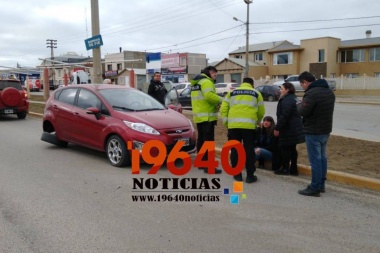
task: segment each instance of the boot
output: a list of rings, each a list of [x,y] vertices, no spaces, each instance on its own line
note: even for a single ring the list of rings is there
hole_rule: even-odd
[[[287,169],[282,169],[282,168],[273,172],[275,173],[273,174],[280,175],[290,175],[290,171]]]

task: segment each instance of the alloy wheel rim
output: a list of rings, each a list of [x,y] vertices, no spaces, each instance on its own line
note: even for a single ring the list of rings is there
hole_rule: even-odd
[[[114,139],[110,141],[108,145],[108,156],[113,165],[119,163],[122,157],[122,151],[120,143],[116,140]]]

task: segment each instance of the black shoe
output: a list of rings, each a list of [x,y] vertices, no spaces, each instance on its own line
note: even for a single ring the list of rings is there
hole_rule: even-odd
[[[303,190],[299,190],[298,193],[305,196],[309,196],[320,197],[320,191],[318,190],[314,190],[310,188],[312,187],[308,186],[307,188]]]
[[[239,181],[239,182],[243,181],[242,174],[239,174],[232,177],[236,180],[234,181]]]
[[[215,170],[215,174],[221,174],[222,172],[222,170],[217,168]],[[205,173],[208,173],[208,169],[206,168],[203,169]]]
[[[321,193],[325,193],[325,188],[321,188],[320,191]]]
[[[289,170],[286,170],[281,169],[274,171],[274,174],[279,175],[290,175],[290,174]]]
[[[246,183],[253,183],[257,181],[257,177],[254,175],[252,176],[247,176],[246,181]]]
[[[290,173],[289,174],[293,176],[298,176],[299,174],[298,170],[294,171],[290,171]]]

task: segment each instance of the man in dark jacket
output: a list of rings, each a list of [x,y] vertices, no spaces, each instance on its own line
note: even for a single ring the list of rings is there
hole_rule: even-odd
[[[164,85],[161,81],[161,75],[159,72],[155,72],[148,89],[148,94],[157,100],[162,104],[165,105],[165,96],[167,93],[167,91]]]
[[[327,172],[327,162],[326,149],[329,136],[332,130],[334,105],[335,105],[335,96],[328,84],[324,79],[316,80],[312,74],[308,72],[304,72],[299,75],[298,79],[305,92],[302,102],[298,104],[298,109],[300,114],[303,118],[304,129],[307,149],[312,172],[311,184],[305,189],[299,191],[299,194],[309,196],[320,196],[320,192],[325,192],[325,183]]]

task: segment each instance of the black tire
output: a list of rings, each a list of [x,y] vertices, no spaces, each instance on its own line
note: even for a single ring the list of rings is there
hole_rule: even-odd
[[[223,93],[223,97],[224,97],[229,93],[225,92]]]
[[[111,165],[117,167],[122,167],[131,165],[131,159],[130,159],[128,150],[127,150],[125,142],[118,136],[116,135],[111,135],[107,141],[105,150],[106,150],[107,157]]]
[[[270,95],[271,96],[267,96],[269,97],[267,98],[269,102],[273,102],[274,101],[274,97]]]
[[[17,113],[18,120],[19,119],[25,119],[27,115],[27,113],[25,112],[21,112]]]
[[[41,140],[58,146],[61,147],[66,147],[68,146],[68,142],[64,141],[58,139],[55,134],[44,132],[43,133],[41,137]]]

